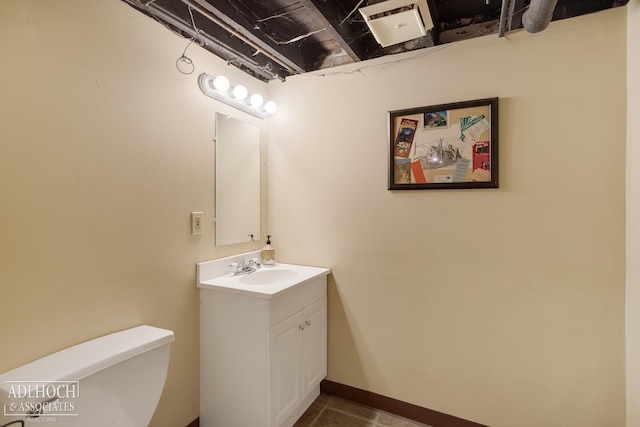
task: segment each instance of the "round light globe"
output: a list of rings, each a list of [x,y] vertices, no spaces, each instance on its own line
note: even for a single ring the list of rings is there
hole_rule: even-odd
[[[272,114],[276,112],[277,110],[277,104],[273,101],[268,101],[264,106],[265,111],[270,114]]]
[[[247,97],[248,93],[248,91],[246,87],[242,85],[238,85],[233,88],[233,89],[232,93],[234,98],[238,99],[239,100],[243,100]]]
[[[261,95],[256,93],[256,94],[251,95],[250,99],[249,97],[249,102],[251,106],[255,108],[259,108],[263,104],[264,100],[262,96]]]
[[[222,76],[217,76],[213,81],[213,87],[217,90],[223,92],[227,91],[230,87],[230,83],[229,79],[225,76],[221,75]]]

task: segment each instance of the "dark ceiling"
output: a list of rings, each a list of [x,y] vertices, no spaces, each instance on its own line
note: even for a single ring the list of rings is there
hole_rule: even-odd
[[[375,39],[358,8],[379,3],[380,0],[142,0],[123,0],[134,8],[160,22],[169,29],[202,46],[206,49],[257,78],[266,81],[276,78],[283,79],[292,75],[424,48],[491,34],[503,35],[507,32],[522,27],[522,14],[530,6],[530,0],[426,0],[434,26],[424,36],[383,48]],[[625,5],[629,0],[558,0],[553,13],[553,20],[564,19]]]

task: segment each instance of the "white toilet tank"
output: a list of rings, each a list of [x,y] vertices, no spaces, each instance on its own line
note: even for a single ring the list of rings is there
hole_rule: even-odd
[[[42,358],[0,375],[0,427],[12,422],[11,427],[48,424],[61,427],[147,427],[156,409],[166,378],[170,353],[170,344],[174,339],[173,331],[142,325],[88,341]]]

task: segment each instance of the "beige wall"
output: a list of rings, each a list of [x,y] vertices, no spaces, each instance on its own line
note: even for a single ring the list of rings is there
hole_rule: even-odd
[[[626,215],[627,231],[626,250],[626,333],[627,355],[627,427],[640,427],[640,289],[640,266],[637,261],[640,257],[640,166],[640,123],[637,119],[640,115],[640,83],[637,77],[640,73],[640,0],[631,0],[628,5],[627,38],[627,142]]]
[[[346,74],[305,75],[270,84],[280,110],[270,121],[270,229],[280,260],[331,267],[329,322],[329,379],[495,427],[619,427],[625,424],[624,308],[625,268],[625,172],[626,8],[617,9],[555,23],[537,36],[518,31],[502,39],[490,36],[396,58],[407,60],[350,73],[358,67],[341,68]],[[387,110],[500,96],[500,189],[391,192],[387,190]]]
[[[204,96],[196,86],[199,73],[226,73],[235,82],[241,82],[267,96],[267,85],[251,78],[193,45],[186,51],[197,67],[192,75],[180,74],[174,65],[188,43],[119,0],[3,0],[0,4],[0,240],[0,335],[2,339],[0,373],[81,341],[143,323],[174,330],[175,334],[167,383],[152,427],[184,427],[199,415],[198,296],[195,284],[195,262],[260,248],[259,243],[222,248],[214,247],[214,169],[213,118],[217,110],[245,120],[261,122]],[[190,214],[194,211],[205,211],[205,235],[190,236]]]
[[[624,269],[625,39],[638,39],[625,17],[637,23],[637,0],[627,7],[556,23],[538,36],[516,33],[500,40],[492,36],[445,47],[422,58],[352,74],[321,77],[303,76],[270,85],[281,108],[270,124],[270,176],[271,230],[280,260],[330,266],[334,272],[330,289],[330,379],[497,427],[502,426],[624,426]],[[194,263],[258,248],[260,244],[215,248],[213,224],[213,117],[216,110],[263,124],[201,95],[195,82],[200,72],[223,73],[266,95],[266,87],[192,45],[187,53],[197,64],[193,75],[179,74],[174,64],[187,42],[117,0],[3,0],[0,9],[0,175],[0,334],[5,344],[0,361],[0,372],[86,339],[143,323],[175,330],[168,381],[152,427],[181,427],[198,416],[198,303]],[[387,110],[491,96],[500,96],[501,188],[497,190],[393,192],[386,191]],[[205,211],[205,235],[189,235],[189,213]],[[629,399],[637,396],[640,380],[629,377]],[[629,427],[639,425],[638,414],[629,409]],[[630,45],[629,75],[638,66]],[[639,322],[632,313],[627,320],[630,326]],[[632,168],[626,182],[637,181]],[[631,197],[627,213],[637,210]],[[628,271],[627,289],[635,290]],[[637,346],[627,356],[637,359]]]

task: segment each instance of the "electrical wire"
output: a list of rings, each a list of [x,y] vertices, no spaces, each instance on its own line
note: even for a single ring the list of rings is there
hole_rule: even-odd
[[[358,9],[360,5],[364,2],[364,0],[360,0],[351,11],[339,24],[339,26],[342,26]]]
[[[183,51],[182,55],[176,60],[176,68],[182,73],[187,75],[192,74],[195,70],[195,66],[190,58],[186,56],[186,52],[189,47],[195,40],[199,38],[199,35],[205,32],[197,29],[193,15],[191,6],[188,6],[188,10],[190,15],[192,26],[195,33]],[[181,69],[180,64],[187,64],[187,69],[185,70]],[[205,45],[205,42],[201,42],[201,45]]]
[[[302,6],[299,7],[299,8],[291,10],[281,13],[265,17],[266,18],[257,19],[256,22],[259,23],[265,22],[268,20],[278,18],[282,18],[292,22],[292,20],[291,19],[287,17],[287,15],[302,8]]]
[[[20,424],[21,427],[25,427],[23,426],[25,425],[23,420],[15,420],[1,426],[0,427],[8,427],[14,424]]]
[[[189,57],[185,56],[184,51],[183,53],[176,61],[176,67],[180,73],[187,75],[192,74],[195,70],[195,66],[192,61]],[[188,69],[183,69],[184,67],[181,68],[181,64],[187,64]],[[190,43],[189,44],[194,40],[192,39]]]
[[[283,45],[292,43],[297,41],[302,40],[312,35],[326,30],[326,28],[320,28],[322,29],[315,30],[298,36],[286,41],[281,42],[277,41],[270,37],[269,38],[273,41],[279,45]]]

